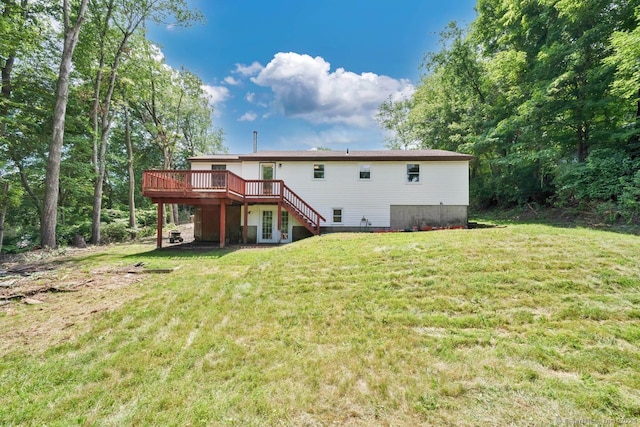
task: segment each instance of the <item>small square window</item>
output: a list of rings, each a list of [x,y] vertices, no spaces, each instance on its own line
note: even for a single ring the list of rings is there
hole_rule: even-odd
[[[369,165],[360,165],[359,178],[360,179],[365,180],[369,180],[371,177],[371,166]]]
[[[226,170],[226,165],[222,164],[215,164],[211,165],[211,170],[215,170],[222,171]]]
[[[333,223],[342,223],[343,219],[343,213],[342,208],[336,209],[338,208],[334,208],[332,211],[333,213],[332,218],[333,216]]]
[[[313,169],[313,173],[314,179],[324,179],[325,177],[325,165],[323,164],[314,164]]]
[[[415,183],[419,182],[420,174],[420,165],[418,164],[407,164],[407,182],[414,183]]]

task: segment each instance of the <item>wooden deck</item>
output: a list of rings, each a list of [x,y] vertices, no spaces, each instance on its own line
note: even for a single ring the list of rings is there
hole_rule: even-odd
[[[246,180],[229,171],[167,170],[148,170],[143,172],[143,195],[158,204],[158,247],[161,246],[161,219],[163,214],[162,209],[163,204],[210,205],[220,205],[221,209],[228,204],[236,203],[245,205],[245,214],[244,223],[247,224],[247,205],[252,204],[276,204],[279,209],[284,208],[312,233],[316,235],[320,234],[320,223],[326,219],[314,209],[280,180]],[[221,215],[221,222],[224,222],[224,215]],[[220,246],[224,246],[223,238]],[[246,227],[244,241],[246,242]]]

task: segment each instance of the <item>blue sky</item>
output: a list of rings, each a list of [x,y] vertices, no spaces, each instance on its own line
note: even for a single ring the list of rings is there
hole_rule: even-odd
[[[185,67],[201,78],[215,108],[214,125],[225,130],[225,145],[231,153],[246,153],[252,150],[254,130],[258,131],[258,144],[260,150],[303,150],[319,147],[343,150],[383,149],[385,135],[375,121],[376,108],[387,98],[399,99],[411,94],[420,77],[420,66],[425,52],[437,50],[438,34],[451,20],[468,25],[475,17],[475,0],[271,0],[190,0],[190,4],[203,12],[207,23],[185,28],[151,27],[149,37],[161,46],[167,64],[175,68]]]

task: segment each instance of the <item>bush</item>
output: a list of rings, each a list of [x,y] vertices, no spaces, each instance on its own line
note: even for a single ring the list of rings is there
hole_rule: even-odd
[[[124,210],[116,209],[103,209],[101,213],[101,222],[109,223],[120,220],[128,220],[129,216],[129,212]]]
[[[66,246],[72,244],[73,240],[76,235],[82,235],[87,241],[91,235],[91,222],[88,220],[77,224],[69,225],[63,224],[59,224],[56,228],[57,242],[58,246]]]
[[[150,209],[140,210],[136,210],[136,219],[137,225],[142,227],[155,225],[157,222],[157,209],[154,207]]]
[[[618,200],[618,204],[622,217],[629,223],[636,221],[640,216],[640,170],[638,170],[631,179],[627,180],[625,184],[621,195]]]
[[[567,164],[558,169],[555,181],[557,188],[557,203],[563,205],[577,202],[604,201],[616,201],[622,195],[625,184],[631,177],[634,171],[634,163],[625,152],[612,149],[597,149],[592,152],[584,163],[573,163]]]
[[[101,243],[116,243],[123,242],[129,239],[130,235],[130,230],[125,222],[118,221],[106,224],[101,224]]]

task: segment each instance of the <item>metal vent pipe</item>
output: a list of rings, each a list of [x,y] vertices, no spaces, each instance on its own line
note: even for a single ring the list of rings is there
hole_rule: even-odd
[[[253,153],[256,153],[257,151],[257,146],[258,142],[257,141],[258,137],[258,133],[257,131],[253,131]]]

